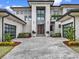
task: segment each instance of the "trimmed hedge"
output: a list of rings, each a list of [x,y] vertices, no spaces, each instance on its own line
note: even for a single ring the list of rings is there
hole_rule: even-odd
[[[0,42],[0,46],[13,46],[15,43],[16,42]]]
[[[27,38],[31,37],[31,33],[19,33],[18,38]]]
[[[54,37],[61,37],[61,33],[55,33],[50,36]]]

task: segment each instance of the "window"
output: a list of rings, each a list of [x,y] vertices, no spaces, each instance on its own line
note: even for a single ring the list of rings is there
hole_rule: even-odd
[[[31,16],[29,16],[29,20],[31,20]]]
[[[25,9],[24,14],[27,14],[29,12],[26,10]]]
[[[19,11],[21,12],[22,15],[23,13],[23,11]]]
[[[44,20],[45,18],[45,8],[43,7],[37,7],[37,20]]]
[[[19,14],[19,11],[16,11],[16,14]]]
[[[23,16],[25,17],[25,21],[27,21],[31,20],[31,16]]]
[[[25,17],[25,21],[29,18],[27,16],[23,16]]]
[[[59,24],[59,28],[61,28],[61,24]]]
[[[16,26],[8,24],[5,24],[5,34],[8,33],[10,33],[13,38],[16,38]]]

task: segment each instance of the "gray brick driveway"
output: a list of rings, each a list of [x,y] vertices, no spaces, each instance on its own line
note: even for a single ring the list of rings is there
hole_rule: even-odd
[[[64,38],[58,38],[44,37],[35,37],[37,38],[23,39],[17,39],[13,41],[21,41],[22,43],[14,48],[14,49],[5,56],[1,59],[79,59],[79,54],[76,53],[61,42],[64,40],[67,40]]]

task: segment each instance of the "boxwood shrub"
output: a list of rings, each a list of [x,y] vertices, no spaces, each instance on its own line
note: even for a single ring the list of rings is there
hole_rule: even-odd
[[[61,37],[61,33],[54,33],[50,36],[55,37]]]
[[[27,38],[31,37],[31,33],[19,33],[18,38]]]
[[[15,43],[16,42],[0,42],[0,46],[13,46]]]

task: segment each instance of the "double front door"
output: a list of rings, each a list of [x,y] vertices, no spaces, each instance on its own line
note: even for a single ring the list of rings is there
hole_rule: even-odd
[[[37,25],[37,34],[44,34],[45,28],[44,24],[41,24]]]

